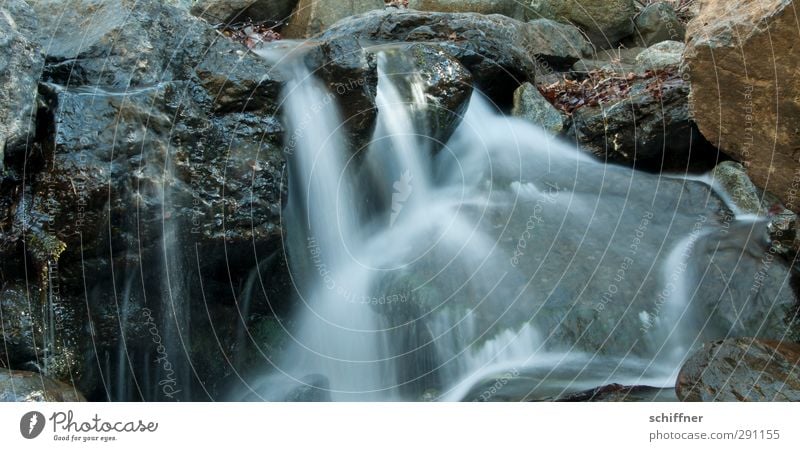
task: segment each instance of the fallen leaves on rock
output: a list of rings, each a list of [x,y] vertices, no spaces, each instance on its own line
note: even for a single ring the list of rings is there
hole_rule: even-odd
[[[281,35],[275,30],[276,26],[274,25],[271,26],[265,23],[256,23],[248,22],[243,24],[229,25],[220,30],[222,34],[231,39],[242,44],[251,49],[262,43],[275,41],[281,39]]]
[[[662,97],[665,90],[677,87],[685,83],[676,70],[658,71],[648,71],[642,74],[631,73],[621,74],[605,70],[595,70],[588,73],[587,77],[581,80],[576,80],[565,78],[556,82],[538,87],[543,96],[560,111],[571,116],[575,111],[585,106],[595,107],[605,104],[612,104],[629,97],[634,84],[647,81],[645,90],[658,99]]]

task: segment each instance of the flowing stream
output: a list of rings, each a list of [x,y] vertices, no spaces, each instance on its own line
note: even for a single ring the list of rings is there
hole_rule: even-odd
[[[505,116],[476,90],[457,130],[444,146],[437,146],[417,113],[433,107],[424,95],[419,77],[391,73],[385,53],[378,60],[377,124],[370,145],[359,153],[348,147],[337,106],[322,84],[305,67],[297,67],[285,90],[284,112],[288,135],[296,137],[289,161],[289,202],[284,211],[287,253],[296,290],[296,311],[285,326],[290,343],[247,393],[236,399],[293,400],[500,400],[545,399],[610,383],[671,387],[686,355],[706,340],[766,331],[781,322],[780,302],[782,279],[751,289],[759,273],[768,278],[783,276],[762,263],[767,247],[765,219],[737,216],[708,178],[656,175],[600,163],[573,146],[554,139],[531,123]]]

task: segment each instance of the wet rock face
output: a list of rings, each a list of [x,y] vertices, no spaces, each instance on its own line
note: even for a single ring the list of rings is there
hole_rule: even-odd
[[[369,43],[385,43],[401,41],[428,43],[439,46],[442,50],[462,63],[471,73],[478,88],[500,103],[510,105],[514,90],[524,81],[533,81],[537,74],[568,67],[578,59],[583,43],[578,41],[575,45],[555,45],[553,40],[542,40],[542,25],[525,23],[499,15],[484,15],[472,13],[453,13],[423,12],[390,8],[384,11],[373,12],[345,19],[337,23],[320,36],[319,40],[326,41],[347,36],[357,39],[365,45]],[[544,61],[551,67],[548,71],[540,61]]]
[[[0,174],[5,172],[4,160],[7,154],[10,159],[23,152],[27,145],[35,139],[36,87],[43,68],[43,56],[39,47],[30,37],[36,26],[36,20],[30,7],[23,0],[12,0],[3,3],[0,9],[0,106]]]
[[[354,150],[362,149],[368,144],[373,132],[378,111],[375,104],[378,79],[378,60],[380,52],[386,54],[387,73],[391,76],[405,78],[410,82],[422,82],[427,107],[417,119],[433,132],[430,137],[442,143],[452,134],[469,102],[473,83],[472,75],[456,60],[438,46],[430,44],[396,44],[363,47],[355,38],[343,36],[327,40],[311,49],[304,57],[305,63],[311,68],[314,75],[323,81],[339,108],[344,126]],[[402,96],[411,101],[413,93],[403,91]]]
[[[426,107],[411,118],[420,125],[418,129],[430,131],[430,138],[440,144],[445,143],[459,124],[469,104],[470,97],[473,91],[473,78],[463,65],[436,46],[424,44],[400,45],[387,53],[391,62],[387,64],[389,78],[405,78],[408,84],[398,83],[398,86],[409,88],[414,83],[422,82],[422,90]],[[416,95],[410,91],[401,93],[404,98],[411,99]]]
[[[42,334],[42,323],[41,312],[36,309],[37,301],[29,298],[27,290],[22,287],[4,287],[0,293],[0,312],[2,312],[2,341],[4,345],[0,350],[0,364],[14,368],[27,367],[41,356]]]
[[[582,107],[574,112],[572,129],[567,133],[576,139],[579,144],[599,156],[616,161],[652,164],[666,161],[667,165],[684,163],[693,147],[698,145],[699,137],[689,115],[688,104],[689,86],[676,75],[663,80],[657,76],[639,79],[631,82],[629,91],[621,98],[611,100],[604,105]]]
[[[779,196],[789,209],[797,212],[800,204],[796,197],[798,159],[797,150],[800,145],[800,130],[797,126],[800,109],[797,99],[800,94],[800,78],[796,75],[800,63],[800,48],[796,45],[800,36],[796,20],[796,3],[789,0],[749,0],[738,3],[734,9],[729,2],[718,0],[699,1],[699,15],[690,22],[687,28],[687,44],[685,68],[692,85],[691,112],[703,135],[718,148],[743,164],[756,185]]]
[[[182,290],[186,298],[222,304],[218,309],[237,318],[226,303],[256,262],[270,255],[278,255],[263,276],[268,301],[253,307],[253,311],[286,311],[276,298],[286,299],[286,269],[280,249],[283,154],[281,149],[283,128],[276,114],[282,79],[265,61],[218,34],[206,23],[160,1],[75,0],[66,2],[30,1],[42,21],[34,37],[45,51],[43,76],[29,75],[38,87],[39,103],[29,107],[37,121],[36,136],[27,153],[7,154],[1,199],[3,264],[14,269],[3,273],[4,291],[0,300],[5,313],[27,329],[22,334],[4,338],[15,348],[1,358],[20,368],[34,368],[64,381],[75,375],[82,390],[94,399],[119,399],[117,391],[103,392],[98,370],[113,378],[123,335],[140,377],[152,363],[143,358],[156,347],[142,327],[141,310],[148,304],[164,337],[170,318],[158,306],[169,297],[163,282],[170,265],[186,277],[171,282],[170,290]],[[60,282],[61,294],[52,301],[62,322],[55,342],[44,349],[41,339],[34,345],[31,340],[47,327],[35,315],[45,308],[48,277]],[[25,287],[25,250],[29,261],[30,294],[22,298],[18,287]],[[184,306],[198,318],[207,315],[203,302]],[[187,356],[176,356],[173,348],[173,362],[209,353],[207,349],[190,349]],[[221,372],[207,372],[202,380],[212,386]],[[165,259],[165,243],[176,248],[175,258]],[[14,88],[24,87],[21,67]],[[219,337],[230,348],[232,337]],[[131,284],[137,272],[143,283]],[[196,330],[210,333],[210,326]]]
[[[84,396],[70,385],[48,378],[36,373],[10,370],[0,367],[0,402],[85,402]]]
[[[706,344],[685,363],[679,375],[676,390],[679,399],[683,401],[800,401],[800,345],[788,342],[765,341],[748,338],[738,338],[715,342]]]

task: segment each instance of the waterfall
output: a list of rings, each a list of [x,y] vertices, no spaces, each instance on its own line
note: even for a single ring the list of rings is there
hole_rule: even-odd
[[[236,393],[235,399],[292,400],[438,400],[541,399],[612,383],[670,386],[686,353],[708,336],[705,328],[685,320],[692,298],[703,299],[705,287],[692,270],[693,262],[711,255],[706,250],[718,246],[763,248],[763,237],[753,233],[740,242],[715,232],[727,226],[718,216],[729,207],[705,178],[654,175],[603,164],[527,122],[503,115],[476,91],[458,128],[441,150],[429,144],[425,112],[434,107],[424,94],[424,81],[418,74],[392,71],[391,59],[404,57],[378,52],[377,122],[370,144],[359,155],[348,145],[334,96],[300,63],[285,88],[283,112],[287,130],[289,200],[284,212],[287,252],[296,290],[294,321],[286,330],[291,344],[247,394]],[[755,229],[764,224],[735,219],[739,227]],[[714,323],[722,330],[732,327],[721,319]]]

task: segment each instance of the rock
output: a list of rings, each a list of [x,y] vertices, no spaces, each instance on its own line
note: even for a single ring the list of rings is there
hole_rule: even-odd
[[[223,23],[232,23],[252,21],[257,22],[272,22],[281,23],[289,18],[298,0],[195,0],[190,10],[193,15],[200,17],[214,24]]]
[[[291,391],[286,397],[285,401],[290,402],[327,402],[331,401],[330,392],[330,386],[328,378],[322,375],[317,374],[313,374],[303,378],[300,386]]]
[[[0,198],[1,211],[11,212],[11,225],[3,218],[3,261],[18,268],[14,274],[4,273],[4,282],[26,283],[25,274],[17,274],[26,259],[36,268],[32,282],[44,287],[43,269],[57,262],[61,291],[58,316],[64,320],[52,366],[60,381],[74,375],[78,388],[94,400],[153,398],[150,392],[103,390],[100,377],[116,381],[133,377],[118,367],[119,337],[124,337],[136,378],[156,377],[146,356],[152,356],[155,346],[139,315],[146,298],[166,342],[170,323],[177,323],[166,308],[171,293],[164,288],[165,271],[171,271],[170,290],[180,290],[187,300],[206,298],[220,303],[231,297],[230,286],[240,286],[256,262],[269,254],[282,261],[280,217],[282,207],[284,156],[282,150],[283,127],[277,116],[278,97],[284,78],[267,62],[216,32],[210,25],[181,9],[156,0],[71,0],[67,2],[30,1],[42,15],[40,42],[47,53],[40,90],[36,160],[10,159],[13,168],[27,166],[25,183],[13,174],[3,181],[3,193],[13,193],[13,199]],[[286,265],[275,263],[264,276],[269,297],[285,289]],[[209,315],[200,302],[182,304],[179,308],[198,323]],[[171,363],[188,375],[190,353],[179,354],[173,342]],[[216,387],[218,371],[209,371],[202,383]],[[212,327],[199,327],[192,334],[211,334]],[[35,308],[42,311],[42,297],[37,294]],[[26,237],[27,258],[19,241]],[[220,343],[231,343],[231,337],[220,336]],[[276,295],[277,306],[289,297]],[[137,272],[143,284],[131,283]],[[227,322],[238,316],[229,310]],[[111,364],[98,363],[109,355]]]
[[[800,119],[800,79],[796,74],[800,63],[800,33],[796,20],[796,3],[789,0],[745,0],[732,9],[729,2],[714,0],[700,1],[700,14],[687,25],[686,78],[691,80],[692,90],[690,106],[692,115],[703,135],[718,148],[743,164],[754,183],[761,188],[773,192],[797,212],[797,201],[791,189],[797,186],[798,159],[796,154],[800,144],[800,129],[797,124]]]
[[[551,134],[558,135],[565,131],[565,117],[552,105],[543,97],[536,87],[529,83],[525,83],[516,90],[514,94],[514,105],[512,111],[512,115],[528,120],[550,132]]]
[[[537,44],[537,55],[541,55],[547,62],[552,63],[560,67],[573,61],[593,54],[593,50],[590,44],[578,28],[568,24],[563,24],[547,19],[536,19],[529,22],[532,29],[533,38]]]
[[[637,11],[633,0],[531,0],[527,12],[529,19],[546,18],[577,25],[585,31],[593,43],[599,47],[606,48],[610,47],[624,38],[629,36],[634,32],[633,19]]]
[[[676,389],[679,400],[687,401],[800,401],[800,345],[791,342],[765,341],[748,338],[734,338],[705,344],[685,362],[679,374]]]
[[[44,58],[38,45],[31,40],[31,34],[36,27],[36,20],[30,7],[23,0],[9,0],[0,5],[0,106],[0,170],[1,175],[4,171],[4,161],[7,154],[15,159],[15,154],[24,153],[34,140],[35,130],[37,84],[42,72]]]
[[[645,50],[640,47],[624,48],[620,48],[600,50],[590,57],[582,59],[573,65],[572,71],[583,74],[595,71],[603,71],[620,74],[639,73],[641,69],[638,64],[637,57]]]
[[[370,139],[376,118],[375,103],[377,85],[376,56],[365,51],[355,37],[343,36],[325,41],[308,52],[304,58],[307,65],[315,76],[323,81],[331,94],[335,96],[341,114],[341,118],[351,144],[356,149],[360,148]]]
[[[674,401],[674,389],[645,386],[627,386],[619,384],[611,384],[584,391],[560,396],[554,399],[549,399],[546,401],[565,402],[643,402],[666,401]]]
[[[525,7],[523,3],[517,0],[409,0],[408,7],[415,10],[457,13],[464,12],[473,12],[483,14],[501,14],[519,20],[525,20]]]
[[[5,283],[0,293],[0,329],[3,345],[0,349],[0,364],[14,368],[27,367],[35,363],[42,357],[41,346],[43,340],[41,311],[35,307],[38,305],[37,299],[29,296],[24,286],[12,286]],[[32,287],[34,293],[38,293],[37,287]]]
[[[83,402],[87,400],[73,387],[69,385],[32,372],[10,370],[0,367],[0,402]]]
[[[685,27],[678,17],[672,5],[666,2],[661,1],[649,4],[637,15],[634,22],[635,26],[635,32],[634,41],[640,45],[645,47],[649,47],[660,42],[667,41],[684,41],[686,31]]]
[[[615,161],[649,163],[672,165],[684,161],[698,138],[688,112],[688,100],[689,86],[677,75],[664,77],[656,76],[636,78],[630,82],[629,89],[623,96],[609,99],[606,103],[595,106],[584,106],[573,113],[573,124],[568,134],[576,139],[579,144],[599,156]]]
[[[447,141],[459,124],[468,106],[473,90],[473,76],[456,60],[438,46],[422,44],[406,44],[387,51],[387,75],[394,79],[399,79],[405,83],[395,83],[399,88],[401,96],[409,101],[413,101],[415,94],[410,88],[421,84],[425,107],[414,111],[412,120],[419,124],[422,130],[429,130],[436,149]]]
[[[537,25],[520,22],[500,15],[484,15],[472,13],[454,13],[422,12],[390,8],[384,11],[378,11],[345,19],[333,26],[319,38],[324,41],[345,36],[354,37],[363,43],[422,42],[438,45],[442,50],[458,60],[471,72],[478,87],[501,104],[510,104],[514,91],[522,82],[534,80],[537,74],[568,67],[577,60],[574,48],[570,48],[568,54],[558,53],[566,48],[555,49],[551,44],[541,41],[541,34]],[[551,68],[547,70],[540,61],[545,61]]]
[[[717,165],[713,172],[713,178],[715,185],[725,193],[741,214],[758,215],[764,215],[766,212],[762,205],[761,197],[741,164],[731,161],[726,161]]]
[[[383,0],[351,0],[344,4],[339,0],[300,0],[291,17],[287,26],[283,31],[283,36],[292,39],[302,39],[311,37],[324,31],[332,25],[343,18],[373,10],[383,10],[385,6]]]
[[[669,40],[660,42],[644,50],[636,56],[636,61],[640,68],[638,72],[644,72],[649,70],[653,70],[657,71],[669,68],[677,68],[681,65],[683,52],[686,46],[681,42],[671,41]]]
[[[430,125],[435,132],[431,137],[444,143],[460,121],[461,115],[465,110],[472,92],[472,76],[462,65],[438,46],[422,44],[401,44],[363,48],[355,38],[347,36],[328,39],[305,54],[305,61],[317,77],[324,81],[328,89],[335,97],[353,148],[360,149],[371,140],[377,114],[375,103],[378,78],[377,71],[378,51],[386,56],[386,72],[390,77],[407,79],[400,86],[406,86],[409,82],[422,84],[427,106],[416,119]],[[400,93],[411,102],[413,93],[404,91]]]

